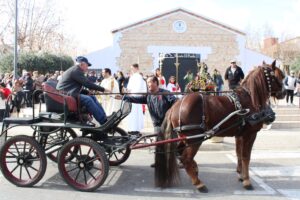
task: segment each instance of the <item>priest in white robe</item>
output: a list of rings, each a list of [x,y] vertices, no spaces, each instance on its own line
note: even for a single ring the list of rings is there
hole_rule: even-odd
[[[115,95],[106,95],[105,93],[100,96],[100,100],[103,107],[107,115],[111,115],[112,113],[120,109],[121,101],[116,99],[115,100]],[[113,93],[119,93],[119,87],[118,83],[115,79],[111,74],[111,70],[109,68],[105,68],[102,70],[102,74],[104,78],[102,81],[100,86],[101,86],[110,91]]]
[[[140,134],[140,132],[144,127],[144,117],[143,113],[142,106],[141,104],[132,104],[132,108],[131,112],[128,116],[127,118],[128,122],[128,132],[132,134]],[[146,83],[139,71],[139,65],[134,63],[131,67],[132,75],[131,73],[127,87],[127,92],[130,93],[143,93],[147,92],[147,88]]]

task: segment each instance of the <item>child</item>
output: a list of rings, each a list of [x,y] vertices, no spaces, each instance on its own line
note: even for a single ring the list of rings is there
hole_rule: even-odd
[[[171,92],[181,92],[181,91],[180,87],[176,81],[176,80],[175,76],[171,76],[169,79],[169,82],[167,86],[167,90],[169,90]],[[178,98],[182,96],[180,95],[176,95]]]

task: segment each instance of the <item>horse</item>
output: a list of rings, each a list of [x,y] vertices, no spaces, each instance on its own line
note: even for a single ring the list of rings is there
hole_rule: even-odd
[[[276,65],[276,59],[271,65],[263,62],[262,66],[254,68],[234,91],[229,95],[218,96],[206,95],[197,92],[185,95],[183,98],[175,102],[173,106],[167,112],[161,127],[161,133],[157,140],[164,140],[172,138],[176,138],[193,136],[209,132],[217,124],[233,112],[239,110],[242,112],[234,115],[218,127],[218,130],[212,136],[216,136],[223,137],[228,136],[235,137],[237,161],[236,171],[242,184],[245,189],[250,190],[254,190],[249,177],[249,167],[252,148],[258,132],[262,127],[265,120],[262,115],[257,115],[266,110],[270,110],[268,103],[269,97],[272,96],[282,100],[285,96],[285,91],[283,85],[284,74]],[[177,143],[169,143],[156,146],[155,165],[155,185],[162,188],[177,185],[180,181],[178,169],[177,158],[181,161],[194,186],[201,192],[208,192],[208,188],[205,185],[198,177],[198,166],[194,159],[195,156],[204,139],[200,137],[196,138],[194,138]],[[254,123],[249,122],[255,118]],[[246,108],[248,113],[244,112]],[[274,115],[274,119],[276,114],[272,111]]]

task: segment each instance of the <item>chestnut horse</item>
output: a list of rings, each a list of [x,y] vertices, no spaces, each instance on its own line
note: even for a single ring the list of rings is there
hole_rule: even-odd
[[[253,189],[249,176],[249,165],[252,148],[258,131],[262,128],[264,121],[262,120],[255,123],[250,123],[248,119],[256,114],[261,112],[269,107],[268,102],[270,95],[279,99],[284,98],[285,94],[282,83],[285,76],[280,69],[275,66],[276,60],[270,65],[264,64],[252,70],[233,93],[233,98],[229,95],[221,96],[203,95],[200,93],[192,93],[185,96],[174,104],[167,113],[164,121],[162,125],[162,133],[159,139],[168,139],[176,137],[187,137],[207,132],[231,113],[238,110],[249,109],[245,116],[235,115],[221,125],[214,136],[235,136],[237,160],[237,166],[236,170],[242,183],[244,188],[249,190]],[[185,140],[179,144],[175,143],[160,145],[156,147],[155,166],[155,183],[157,187],[168,187],[179,183],[179,176],[176,155],[180,155],[179,157],[187,173],[190,177],[194,186],[201,192],[209,192],[204,183],[198,177],[198,167],[194,158],[201,144],[206,139],[200,138],[194,138],[189,140]],[[199,128],[191,128],[183,129],[190,126]]]

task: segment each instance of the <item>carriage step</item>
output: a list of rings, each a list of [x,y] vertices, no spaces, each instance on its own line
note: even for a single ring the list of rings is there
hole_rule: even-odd
[[[39,118],[34,118],[30,117],[26,118],[8,117],[10,118],[4,118],[3,123],[4,124],[14,124],[25,125],[39,122],[42,120]]]

